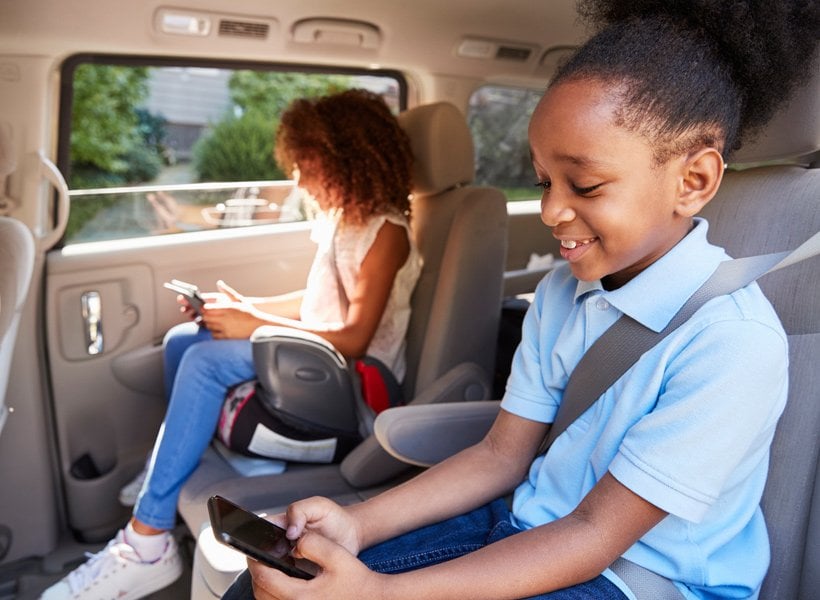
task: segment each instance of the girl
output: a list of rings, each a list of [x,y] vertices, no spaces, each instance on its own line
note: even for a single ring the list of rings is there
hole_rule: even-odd
[[[666,597],[709,598],[756,597],[768,565],[768,539],[759,503],[767,475],[768,451],[787,392],[787,339],[774,312],[756,284],[708,302],[689,321],[647,353],[539,457],[535,454],[560,404],[569,375],[590,345],[623,313],[659,332],[727,255],[706,241],[707,222],[694,216],[716,194],[724,169],[724,158],[740,145],[741,137],[765,122],[808,66],[820,22],[817,2],[672,2],[665,0],[586,2],[581,12],[604,26],[557,74],[535,111],[529,129],[532,161],[542,194],[542,219],[560,242],[565,265],[540,282],[526,320],[499,417],[485,439],[403,485],[346,509],[319,497],[295,503],[278,520],[296,543],[295,554],[316,562],[322,570],[312,581],[297,580],[253,561],[224,598],[290,599],[363,598],[396,599],[634,598],[632,593],[610,567],[620,556],[671,588]],[[500,498],[515,489],[511,511]]]
[[[286,326],[318,334],[333,344],[344,355],[351,358],[370,354],[385,363],[399,380],[404,374],[404,338],[410,315],[410,296],[420,272],[420,261],[409,231],[411,159],[409,141],[381,97],[361,89],[313,100],[296,100],[282,116],[276,137],[276,158],[284,170],[291,171],[299,187],[314,200],[320,213],[313,236],[319,247],[304,292],[269,298],[246,298],[220,282],[220,293],[210,294],[202,312],[203,329],[191,323],[170,331],[166,347],[166,376],[172,381],[169,407],[154,450],[149,471],[129,524],[99,553],[44,593],[43,599],[109,597],[138,599],[172,583],[182,571],[171,529],[175,526],[178,494],[212,438],[228,387],[255,377],[249,336],[260,325]]]

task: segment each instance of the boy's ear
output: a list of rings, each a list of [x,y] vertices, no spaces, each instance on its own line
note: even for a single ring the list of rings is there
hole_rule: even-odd
[[[722,180],[724,169],[724,162],[722,156],[716,148],[704,148],[689,155],[683,163],[679,183],[679,193],[677,211],[681,216],[691,217],[697,214],[715,195]]]

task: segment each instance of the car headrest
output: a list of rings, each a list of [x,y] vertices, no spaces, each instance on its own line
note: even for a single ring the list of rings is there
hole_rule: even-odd
[[[747,144],[743,146],[729,158],[729,163],[749,163],[788,159],[804,156],[820,150],[820,50],[817,51],[807,76],[808,81],[796,89],[791,99],[785,103],[760,133]]]
[[[409,137],[414,159],[413,178],[413,193],[423,195],[433,195],[454,187],[472,182],[475,170],[473,140],[464,115],[451,103],[441,102],[414,107],[400,114],[398,118],[400,124]]]

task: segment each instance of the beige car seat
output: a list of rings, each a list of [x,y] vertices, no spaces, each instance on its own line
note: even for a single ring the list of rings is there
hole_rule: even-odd
[[[30,230],[20,221],[6,217],[0,217],[0,434],[9,414],[5,398],[20,318],[28,292],[34,264],[34,241]]]
[[[15,219],[3,216],[0,220],[0,434],[5,424],[9,413],[5,397],[7,389],[14,347],[23,306],[27,296],[34,267],[34,240],[31,232],[23,223]],[[6,177],[14,171],[16,166],[11,143],[11,132],[9,127],[0,124],[0,208],[4,208],[6,204],[5,191]]]
[[[473,141],[464,116],[450,103],[438,103],[413,108],[399,115],[399,122],[409,135],[415,159],[412,211],[413,234],[423,260],[422,272],[412,298],[412,315],[407,337],[407,373],[403,385],[404,397],[417,404],[485,399],[489,397],[502,295],[507,235],[506,198],[499,190],[471,185],[474,175]],[[355,502],[399,480],[408,473],[408,465],[390,457],[370,435],[338,465],[290,465],[284,474],[252,477],[240,477],[218,453],[210,449],[182,491],[178,510],[195,536],[207,522],[206,499],[216,492],[252,510],[276,510],[299,498],[316,494],[330,496],[343,503]],[[219,597],[245,563],[243,558],[217,545],[209,528],[198,536],[192,585],[192,598]]]

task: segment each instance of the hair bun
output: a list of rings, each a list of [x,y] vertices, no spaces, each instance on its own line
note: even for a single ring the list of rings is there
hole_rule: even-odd
[[[773,114],[779,103],[804,81],[820,37],[820,3],[816,0],[672,0],[579,0],[579,13],[584,21],[599,29],[618,22],[636,19],[661,19],[670,21],[700,37],[711,46],[727,67],[743,101],[740,130],[753,129],[765,123]]]

